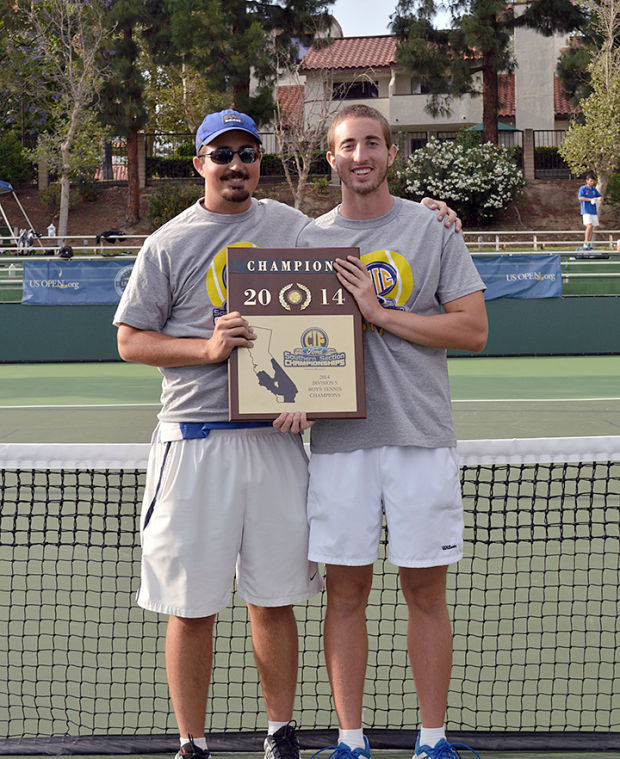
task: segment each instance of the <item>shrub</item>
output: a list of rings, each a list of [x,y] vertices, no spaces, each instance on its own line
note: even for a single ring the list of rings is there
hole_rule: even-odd
[[[605,193],[605,200],[610,204],[620,204],[620,173],[612,173],[610,176]]]
[[[197,176],[191,159],[187,157],[172,157],[174,158],[164,157],[152,156],[146,158],[146,173],[149,178],[189,178]]]
[[[266,153],[262,155],[261,164],[261,176],[284,176],[285,174],[282,159],[279,153]],[[330,168],[325,155],[325,151],[319,150],[313,152],[310,169],[310,175],[329,175]],[[290,170],[293,175],[297,174],[293,155],[286,155],[285,158],[288,164]]]
[[[79,171],[74,178],[79,196],[83,201],[93,202],[99,197],[99,183],[92,172],[88,171]]]
[[[189,142],[183,143],[177,147],[174,153],[174,156],[180,158],[188,158],[192,159],[196,154],[196,150],[194,142]]]
[[[403,196],[418,200],[425,196],[442,199],[457,211],[464,223],[469,224],[490,219],[500,210],[505,207],[517,196],[524,186],[523,174],[516,166],[510,149],[489,144],[467,147],[451,141],[439,141],[434,138],[424,147],[414,152],[402,169],[396,171],[396,184],[401,184],[404,188]]]
[[[39,196],[41,201],[46,207],[49,212],[52,216],[58,213],[60,207],[61,187],[60,182],[51,182],[45,190],[39,191]],[[70,187],[69,198],[69,209],[75,208],[80,198],[78,190],[74,187]]]
[[[17,137],[12,133],[8,132],[0,135],[0,165],[2,172],[0,179],[8,182],[15,187],[29,183],[32,179],[33,174],[30,161],[24,153],[21,145]]]
[[[147,218],[155,228],[160,226],[177,215],[201,197],[204,191],[203,186],[198,184],[187,184],[167,183],[155,188],[149,195],[146,213]]]
[[[403,197],[408,197],[406,186],[406,180],[404,170],[406,165],[406,161],[400,153],[398,153],[392,165],[388,170],[388,174],[387,176],[389,189],[392,195]]]

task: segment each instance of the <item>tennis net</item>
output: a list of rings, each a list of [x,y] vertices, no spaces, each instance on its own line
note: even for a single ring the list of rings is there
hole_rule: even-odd
[[[454,664],[447,718],[448,736],[488,749],[561,748],[620,749],[620,437],[468,441],[459,444],[466,518],[465,557],[449,571],[449,600],[454,632]],[[163,657],[166,619],[137,608],[134,599],[139,579],[139,514],[148,446],[140,445],[64,445],[0,445],[0,754],[124,753],[173,750],[178,745],[176,726],[168,698]],[[417,703],[406,654],[407,613],[399,592],[396,569],[383,560],[383,545],[368,611],[370,646],[364,721],[375,748],[411,748],[419,721]],[[217,619],[213,679],[206,723],[211,748],[218,750],[259,750],[266,724],[244,606],[238,599]],[[300,673],[295,717],[305,748],[326,746],[334,740],[336,724],[321,651],[322,597],[296,608],[300,634]]]

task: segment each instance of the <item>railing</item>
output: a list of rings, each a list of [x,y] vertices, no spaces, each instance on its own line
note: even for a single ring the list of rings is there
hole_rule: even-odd
[[[470,251],[474,256],[519,255],[532,255],[543,252],[559,254],[561,258],[563,289],[563,295],[602,294],[620,295],[620,229],[597,234],[597,239],[592,243],[593,253],[607,258],[583,258],[578,249],[583,237],[583,232],[578,230],[563,231],[534,231],[522,232],[512,231],[464,232],[464,237]],[[27,250],[19,249],[13,238],[0,237],[0,302],[15,302],[21,299],[24,260],[39,260],[45,255],[52,257],[58,252],[60,245],[58,238],[40,237],[36,245]],[[79,261],[100,260],[104,257],[132,260],[139,250],[146,235],[123,235],[123,239],[114,242],[99,236],[66,236],[63,244],[71,246],[76,257]]]
[[[551,252],[567,252],[576,251],[583,243],[583,230],[578,230],[482,231],[463,231],[463,235],[470,251],[476,255],[517,252],[526,254],[544,251]],[[21,249],[15,241],[15,237],[0,236],[0,261],[4,260],[4,255],[40,255],[46,250],[55,253],[61,244],[70,245],[75,253],[84,252],[94,256],[117,254],[120,249],[137,252],[148,235],[138,235],[122,232],[116,235],[105,234],[64,236],[62,244],[59,238],[42,236],[30,244],[27,249]],[[600,231],[596,232],[592,244],[593,251],[620,252],[620,229]]]
[[[29,244],[20,244],[15,237],[0,236],[0,263],[8,260],[4,256],[17,256],[20,261],[25,256],[34,256],[38,258],[42,255],[55,256],[61,247],[70,246],[75,254],[83,253],[92,257],[103,256],[117,256],[122,248],[123,253],[137,253],[147,235],[135,235],[123,232],[116,234],[106,232],[98,235],[65,235],[62,239],[57,236],[53,237],[43,236],[33,238]]]
[[[536,231],[464,231],[463,235],[470,251],[477,255],[493,255],[504,252],[534,253],[539,252],[576,252],[583,245],[584,233],[583,229],[555,231],[546,230]],[[591,244],[594,252],[620,251],[620,230],[597,231]]]

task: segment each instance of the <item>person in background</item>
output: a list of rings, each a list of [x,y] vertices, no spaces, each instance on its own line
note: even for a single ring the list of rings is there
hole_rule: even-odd
[[[593,172],[589,171],[585,176],[586,183],[579,188],[578,196],[581,206],[581,211],[583,222],[585,226],[584,241],[584,250],[589,251],[592,249],[591,244],[593,237],[594,228],[599,225],[598,208],[597,199],[603,197],[595,186],[596,178]]]

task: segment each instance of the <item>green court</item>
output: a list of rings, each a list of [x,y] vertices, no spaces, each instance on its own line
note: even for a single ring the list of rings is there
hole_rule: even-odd
[[[617,498],[608,504],[611,525],[605,533],[598,516],[605,511],[605,498],[597,491],[589,496],[586,510],[575,495],[574,522],[561,526],[562,503],[556,503],[570,471],[532,485],[529,470],[524,481],[494,483],[495,496],[486,497],[487,484],[467,480],[463,493],[471,499],[474,488],[484,494],[477,504],[476,542],[472,539],[470,521],[467,554],[452,575],[455,663],[451,706],[466,716],[479,706],[485,714],[501,715],[509,732],[532,729],[534,714],[543,701],[552,725],[555,711],[572,710],[583,719],[583,730],[596,730],[595,709],[601,700],[618,717],[617,691],[606,672],[601,681],[591,674],[597,658],[612,655],[617,633],[604,626],[617,617]],[[73,524],[67,526],[57,509],[62,501],[79,504],[81,484],[71,483],[60,499],[52,488],[54,508],[40,500],[17,518],[15,534],[35,532],[34,547],[22,547],[16,538],[16,565],[27,562],[12,597],[25,603],[0,611],[0,627],[10,632],[15,655],[22,653],[28,672],[27,634],[39,619],[44,645],[35,673],[21,686],[28,704],[65,676],[64,656],[70,657],[68,712],[77,725],[83,702],[97,733],[97,703],[114,708],[111,732],[156,704],[160,714],[167,714],[162,660],[164,623],[153,615],[142,616],[132,598],[140,549],[135,540],[133,512],[119,500],[112,508],[107,491],[96,484],[88,485],[96,498],[86,516],[81,507],[67,521],[74,522],[78,538],[94,525],[93,542],[74,553]],[[449,360],[457,437],[461,440],[620,435],[620,357],[459,358]],[[123,363],[0,365],[0,443],[147,442],[156,422],[161,377],[156,369]],[[414,703],[405,652],[406,625],[399,600],[395,568],[376,571],[376,585],[369,609],[369,631],[377,643],[370,666],[379,682],[370,708],[375,724],[389,711],[410,725],[410,702]],[[260,701],[243,606],[237,602],[217,620],[221,635],[216,653],[212,697],[229,720],[251,731],[245,715]],[[307,678],[299,709],[318,709],[319,722],[331,720],[328,692],[320,660],[320,599],[298,609]],[[568,759],[596,753],[589,751],[479,751],[483,759]],[[373,751],[375,759],[409,759],[410,751]],[[50,557],[39,557],[38,536],[51,543]],[[491,498],[501,498],[505,488],[506,512],[495,513]],[[586,541],[584,520],[594,513],[594,534]],[[576,639],[584,661],[566,658]],[[480,667],[475,693],[468,669]],[[620,759],[620,752],[596,752],[601,759]],[[262,754],[233,753],[234,759],[259,759]],[[64,610],[53,623],[49,616],[51,604]],[[157,722],[160,733],[175,731],[171,722]],[[173,753],[149,754],[150,759],[172,759]],[[592,629],[591,620],[601,610],[599,624]],[[129,698],[116,691],[125,682]],[[223,729],[223,722],[214,722],[211,732]],[[522,505],[541,497],[529,511]],[[32,707],[27,719],[38,719]],[[523,706],[515,706],[516,690]]]
[[[455,420],[459,439],[620,435],[620,356],[582,356],[577,357],[451,358],[449,363]],[[113,363],[63,364],[0,364],[0,442],[148,442],[159,410],[160,376],[157,369],[135,364]]]

